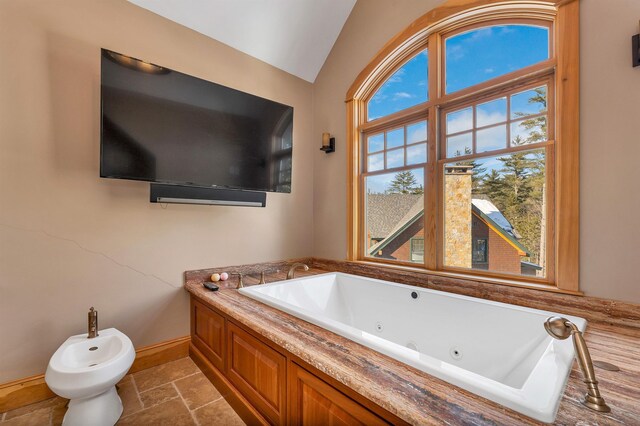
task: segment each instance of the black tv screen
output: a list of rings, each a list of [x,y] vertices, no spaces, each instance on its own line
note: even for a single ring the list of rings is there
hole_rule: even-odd
[[[100,177],[109,178],[133,179],[153,182],[274,192],[291,192],[293,107],[288,106],[162,67],[137,60],[102,48],[101,69],[101,90],[102,116]]]

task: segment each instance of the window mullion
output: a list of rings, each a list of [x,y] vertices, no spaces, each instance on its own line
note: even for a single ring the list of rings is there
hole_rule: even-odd
[[[439,224],[437,210],[437,199],[439,185],[437,177],[438,143],[439,145],[438,130],[439,117],[436,104],[441,95],[439,66],[441,62],[442,51],[441,46],[441,36],[437,33],[432,33],[427,40],[430,52],[428,66],[428,91],[431,104],[428,111],[429,122],[428,127],[428,162],[425,167],[425,176],[424,219],[424,267],[430,270],[436,270],[438,249],[437,244],[438,228]]]

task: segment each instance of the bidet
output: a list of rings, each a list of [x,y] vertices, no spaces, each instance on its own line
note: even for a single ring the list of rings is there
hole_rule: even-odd
[[[88,334],[73,335],[61,345],[51,358],[45,376],[45,380],[50,389],[59,396],[69,399],[69,405],[62,424],[69,426],[80,425],[113,426],[122,414],[123,407],[115,386],[125,375],[131,366],[135,357],[134,345],[126,335],[114,328],[96,331],[96,337],[88,338]]]

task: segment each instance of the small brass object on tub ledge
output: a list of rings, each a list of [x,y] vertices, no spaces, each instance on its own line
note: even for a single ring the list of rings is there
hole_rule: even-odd
[[[587,386],[588,390],[582,403],[589,408],[598,412],[607,413],[611,411],[610,407],[606,403],[600,394],[591,357],[581,331],[577,327],[577,326],[567,319],[562,317],[549,317],[544,324],[546,331],[554,338],[562,340],[572,337],[577,359],[584,377],[583,381]]]

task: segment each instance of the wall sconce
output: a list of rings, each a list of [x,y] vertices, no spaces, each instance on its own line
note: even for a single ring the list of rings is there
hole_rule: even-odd
[[[323,133],[322,136],[322,147],[319,149],[323,151],[327,154],[333,152],[335,152],[335,138],[331,137],[330,133]]]
[[[632,53],[633,67],[637,67],[640,66],[640,34],[635,34],[637,35],[632,36]]]

